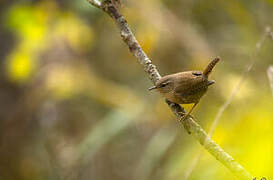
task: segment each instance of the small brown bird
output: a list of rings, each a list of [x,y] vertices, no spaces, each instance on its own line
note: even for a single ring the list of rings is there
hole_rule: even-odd
[[[209,86],[215,83],[215,81],[213,80],[208,80],[208,76],[211,72],[215,65],[219,62],[220,58],[217,57],[211,61],[203,72],[199,71],[189,71],[177,73],[175,74],[167,75],[163,77],[157,81],[155,86],[154,86],[148,89],[150,90],[157,89],[166,99],[172,102],[179,104],[190,104],[194,103],[194,104],[188,113],[184,116],[182,120],[186,118],[192,111],[194,108],[198,103],[200,99],[206,92]]]

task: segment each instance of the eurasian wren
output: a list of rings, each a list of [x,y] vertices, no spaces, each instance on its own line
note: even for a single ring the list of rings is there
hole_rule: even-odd
[[[201,71],[190,71],[182,72],[164,76],[156,82],[156,85],[148,89],[151,90],[156,89],[168,100],[175,103],[180,104],[190,104],[194,103],[194,104],[190,110],[183,118],[183,119],[187,117],[198,103],[200,99],[206,92],[209,86],[215,83],[215,81],[213,80],[208,80],[208,77],[215,65],[219,62],[220,58],[217,57],[211,61],[203,72]]]

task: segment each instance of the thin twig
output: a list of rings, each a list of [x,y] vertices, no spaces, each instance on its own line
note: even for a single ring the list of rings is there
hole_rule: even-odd
[[[137,41],[130,28],[126,20],[112,2],[111,0],[104,0],[100,6],[96,6],[108,14],[114,20],[118,27],[120,31],[121,36],[123,40],[128,46],[131,53],[135,56],[138,61],[143,67],[144,71],[146,72],[153,83],[155,84],[157,80],[161,78],[161,77],[155,66],[148,57],[143,50]],[[231,171],[235,174],[238,178],[246,180],[250,180],[252,176],[237,162],[228,154],[222,150],[222,148],[213,141],[200,126],[200,125],[195,122],[190,116],[181,122],[186,130],[195,137],[204,148]],[[169,106],[174,114],[176,115],[178,119],[181,119],[186,112],[180,105],[167,101],[166,101]],[[96,0],[88,0],[92,6]]]
[[[267,29],[269,28],[266,28],[266,30],[256,45],[256,47],[252,57],[252,61],[250,63],[244,71],[239,81],[226,101],[219,109],[217,114],[215,118],[209,131],[209,135],[211,138],[217,125],[222,115],[225,110],[230,104],[235,96],[238,92],[247,76],[250,71],[254,65],[256,61],[257,56],[260,50],[262,45],[263,45],[266,38],[269,33]]]
[[[267,70],[267,73],[269,81],[270,87],[271,87],[272,95],[273,97],[273,65],[270,65]]]
[[[273,30],[272,32],[271,27],[267,27],[266,30],[270,38],[273,40]]]

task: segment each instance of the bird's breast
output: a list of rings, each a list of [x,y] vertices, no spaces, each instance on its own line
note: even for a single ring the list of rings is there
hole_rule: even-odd
[[[177,92],[175,91],[171,91],[167,93],[162,93],[164,97],[168,99],[170,101],[179,104],[188,104],[197,103],[200,99],[205,93],[207,90],[207,88],[204,88],[200,89],[193,89],[182,91]]]

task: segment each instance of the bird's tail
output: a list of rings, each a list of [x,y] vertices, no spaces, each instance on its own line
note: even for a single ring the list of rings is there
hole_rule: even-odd
[[[208,78],[208,76],[211,72],[214,67],[220,60],[220,59],[221,58],[217,57],[215,58],[211,61],[203,72],[203,75],[207,76]]]

